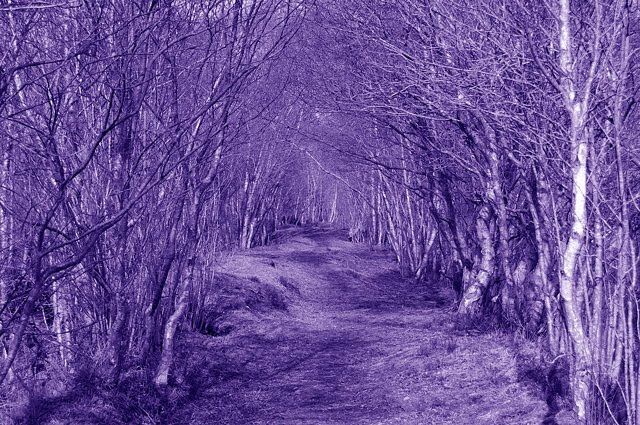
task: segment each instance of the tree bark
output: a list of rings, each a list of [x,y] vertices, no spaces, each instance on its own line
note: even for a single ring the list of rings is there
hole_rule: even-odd
[[[178,287],[179,295],[174,312],[170,316],[165,326],[162,347],[162,352],[154,380],[154,384],[159,388],[168,386],[168,376],[173,363],[174,349],[174,343],[176,332],[179,322],[187,308],[189,296],[189,277],[188,275]],[[190,264],[188,267],[193,268]],[[191,274],[192,270],[188,272]]]
[[[530,189],[527,193],[530,214],[531,214],[535,237],[538,256],[538,261],[534,270],[534,279],[539,279],[541,282],[543,296],[548,337],[549,350],[554,357],[560,353],[560,327],[558,323],[559,307],[556,296],[556,290],[555,286],[550,279],[551,273],[551,253],[549,243],[549,233],[548,228],[549,224],[543,212],[543,208],[552,204],[549,198],[549,188],[543,172],[533,172],[535,181],[529,185]]]
[[[476,315],[480,312],[480,304],[483,298],[493,276],[495,267],[495,251],[493,243],[493,212],[490,206],[486,204],[481,207],[476,220],[476,233],[481,249],[481,256],[478,268],[469,285],[464,291],[463,296],[458,309],[459,313]]]
[[[586,126],[586,99],[578,99],[572,76],[575,76],[572,49],[572,39],[570,25],[571,16],[569,0],[560,0],[560,35],[559,39],[560,51],[560,66],[565,75],[560,82],[566,107],[570,115],[570,124],[571,198],[572,204],[570,224],[570,233],[561,260],[561,270],[559,287],[564,309],[564,315],[575,356],[572,383],[574,407],[579,420],[585,422],[588,414],[587,410],[590,393],[589,372],[591,355],[581,313],[581,307],[577,301],[578,282],[577,265],[584,243],[587,223],[587,163],[589,148]]]
[[[5,358],[0,368],[0,385],[2,385],[7,376],[10,372],[13,364],[15,360],[28,325],[32,317],[37,302],[41,295],[44,288],[44,278],[42,268],[42,258],[39,251],[33,254],[34,256],[31,266],[33,285],[23,306],[17,330],[14,334]]]

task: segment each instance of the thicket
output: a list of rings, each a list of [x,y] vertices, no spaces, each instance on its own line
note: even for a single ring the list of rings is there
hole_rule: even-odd
[[[105,381],[117,386],[123,373],[135,363],[154,369],[153,382],[160,388],[167,386],[177,324],[199,322],[207,283],[213,281],[218,253],[268,243],[278,225],[327,220],[350,227],[351,240],[391,246],[404,276],[441,281],[457,290],[460,315],[498,317],[502,323],[545,341],[547,357],[568,359],[575,412],[584,423],[640,423],[640,309],[638,305],[638,244],[640,237],[638,114],[635,108],[637,95],[638,9],[633,1],[384,0],[337,2],[291,0],[105,1],[64,4],[1,2],[0,7],[0,218],[0,385],[33,388],[54,376],[69,376],[90,364]]]
[[[341,58],[339,72],[324,69],[317,74],[332,95],[325,104],[337,122],[354,126],[348,143],[332,143],[358,166],[349,180],[361,201],[353,231],[371,243],[391,245],[404,274],[421,279],[439,279],[458,290],[460,315],[497,317],[505,326],[523,330],[532,338],[543,338],[547,360],[568,358],[574,410],[582,423],[640,423],[640,310],[638,306],[638,243],[640,238],[639,161],[637,95],[638,7],[629,1],[449,1],[353,1],[322,10],[312,38],[326,40],[320,34],[331,34],[331,41],[319,42],[318,50],[333,58]]]

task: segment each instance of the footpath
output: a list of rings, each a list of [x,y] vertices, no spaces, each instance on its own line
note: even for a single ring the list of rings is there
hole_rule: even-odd
[[[295,425],[354,424],[515,424],[543,424],[548,410],[534,370],[529,368],[521,353],[526,341],[516,354],[512,337],[493,330],[479,331],[456,316],[450,289],[417,283],[400,277],[391,254],[347,241],[344,232],[323,228],[292,230],[280,243],[236,254],[224,260],[219,275],[220,292],[215,302],[230,309],[230,313],[218,316],[212,324],[217,336],[193,335],[183,340],[177,361],[189,365],[181,378],[192,387],[193,398],[169,415],[168,424],[289,424]],[[264,297],[270,297],[270,309],[264,306]],[[250,302],[252,294],[263,301]]]

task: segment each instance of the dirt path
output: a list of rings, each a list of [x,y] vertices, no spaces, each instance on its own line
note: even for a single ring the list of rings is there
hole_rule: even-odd
[[[185,376],[193,388],[193,402],[185,405],[170,418],[169,423],[255,424],[541,424],[547,409],[545,403],[518,380],[516,358],[508,348],[507,338],[496,333],[476,334],[461,329],[453,319],[450,301],[445,294],[400,278],[389,254],[347,242],[341,233],[325,229],[316,229],[294,237],[288,242],[231,259],[226,267],[227,273],[264,280],[277,280],[290,294],[288,312],[262,316],[255,324],[223,337],[195,337],[188,343],[198,345],[199,349],[189,351],[185,360],[198,366]]]

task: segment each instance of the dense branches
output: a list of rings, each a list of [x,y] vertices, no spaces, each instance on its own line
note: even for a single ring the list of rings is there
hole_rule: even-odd
[[[425,277],[425,267],[411,247],[417,243],[430,259],[428,269],[452,280],[460,296],[459,311],[468,314],[497,314],[507,323],[524,326],[532,335],[545,332],[551,356],[567,354],[572,358],[573,394],[577,416],[583,421],[640,422],[638,403],[637,254],[633,220],[638,214],[634,178],[638,154],[632,142],[636,124],[634,77],[637,11],[626,1],[578,3],[561,0],[545,3],[488,1],[424,1],[403,0],[395,2],[352,2],[339,8],[325,7],[317,21],[335,40],[323,47],[329,56],[341,58],[341,73],[349,78],[328,78],[333,99],[323,102],[368,122],[371,141],[354,154],[362,158],[370,177],[364,180],[371,191],[374,202],[361,208],[370,216],[364,232],[372,236],[379,233],[379,214],[386,215],[383,238],[372,238],[372,243],[388,239],[404,269],[418,277]],[[611,400],[614,392],[621,391],[625,402]],[[436,232],[435,240],[421,236]],[[429,255],[433,245],[440,249]]]
[[[459,314],[491,316],[544,342],[548,358],[570,358],[574,407],[581,422],[640,423],[640,332],[638,328],[639,154],[637,143],[637,9],[628,1],[419,0],[326,2],[253,0],[203,1],[106,1],[73,5],[25,2],[0,5],[0,172],[0,383],[8,385],[76,372],[90,364],[114,387],[131,364],[153,365],[155,385],[162,390],[170,380],[174,337],[184,319],[195,328],[204,323],[202,309],[214,272],[216,252],[267,244],[279,225],[329,221],[349,226],[352,241],[391,246],[403,275],[453,286]]]
[[[136,361],[158,361],[155,385],[165,386],[170,372],[173,340],[181,316],[188,312],[195,327],[205,284],[212,280],[214,253],[225,247],[247,247],[267,241],[281,212],[281,205],[275,202],[287,184],[283,179],[288,165],[272,160],[278,147],[291,148],[282,137],[284,127],[272,124],[283,107],[270,72],[283,57],[283,52],[298,29],[307,7],[302,1],[108,2],[19,7],[11,3],[0,10],[2,44],[0,124],[2,163],[0,175],[0,337],[1,341],[0,384],[14,386],[95,365],[113,386],[118,384],[122,371]],[[257,162],[248,170],[241,210],[231,208],[241,189],[235,185],[236,165],[255,157]],[[260,132],[264,126],[272,128],[270,133]],[[236,218],[242,224],[229,226]]]

